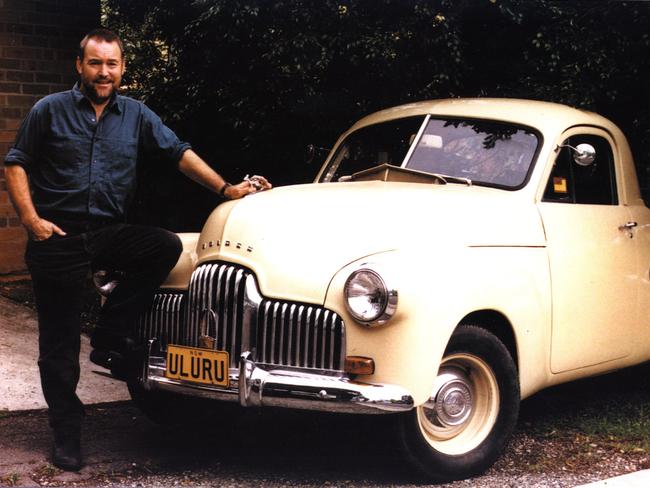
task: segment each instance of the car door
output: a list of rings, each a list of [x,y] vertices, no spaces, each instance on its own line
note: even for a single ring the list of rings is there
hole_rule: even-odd
[[[551,370],[556,373],[597,365],[625,357],[630,351],[631,332],[635,326],[638,289],[634,232],[630,212],[620,199],[621,187],[617,183],[617,176],[620,172],[613,140],[605,131],[589,127],[569,129],[560,139],[556,157],[541,201],[538,205],[544,224],[546,235],[552,286],[552,315]],[[584,142],[596,148],[596,160],[587,167],[574,162],[575,147]]]

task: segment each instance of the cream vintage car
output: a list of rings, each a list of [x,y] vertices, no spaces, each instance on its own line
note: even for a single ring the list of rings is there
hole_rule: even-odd
[[[140,322],[138,333],[147,350],[141,373],[128,381],[134,398],[147,410],[179,396],[199,396],[254,407],[274,406],[332,412],[390,415],[403,454],[432,481],[473,477],[493,465],[516,425],[520,400],[548,386],[640,363],[650,358],[649,312],[650,214],[641,197],[630,150],[623,134],[613,123],[593,113],[545,102],[499,99],[451,99],[409,104],[366,116],[341,136],[312,184],[282,187],[218,205],[199,234],[182,234],[185,252]]]

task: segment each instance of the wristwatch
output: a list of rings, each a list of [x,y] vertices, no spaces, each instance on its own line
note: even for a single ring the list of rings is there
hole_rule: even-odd
[[[231,186],[232,186],[230,183],[226,182],[224,184],[219,191],[219,195],[226,199],[228,199],[228,198],[225,193],[226,189]]]

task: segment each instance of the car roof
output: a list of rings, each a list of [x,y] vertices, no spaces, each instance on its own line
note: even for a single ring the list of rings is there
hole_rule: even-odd
[[[398,118],[430,114],[441,116],[495,120],[514,123],[535,128],[543,132],[547,129],[553,129],[557,131],[558,127],[566,128],[575,125],[591,124],[601,126],[607,129],[612,129],[616,126],[608,119],[589,111],[583,110],[556,103],[533,100],[501,98],[453,98],[449,99],[430,100],[402,105],[375,112],[361,119],[353,125],[350,131],[369,125]]]

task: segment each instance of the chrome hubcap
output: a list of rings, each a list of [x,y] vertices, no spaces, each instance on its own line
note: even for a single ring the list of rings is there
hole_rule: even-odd
[[[468,385],[460,381],[454,381],[443,386],[436,397],[435,404],[435,410],[438,418],[441,424],[449,426],[456,426],[465,422],[472,412],[472,395]]]
[[[473,409],[473,395],[471,383],[465,371],[457,367],[444,367],[441,370],[436,382],[434,393],[428,402],[424,406],[424,414],[431,423],[439,427],[446,428],[451,428],[460,426],[468,420],[472,413]]]
[[[497,418],[499,407],[499,391],[496,378],[488,364],[479,357],[466,353],[457,353],[446,357],[439,370],[430,398],[417,409],[419,425],[425,439],[438,451],[451,455],[458,455],[468,452],[482,442],[489,434]]]

